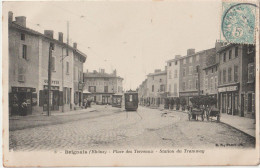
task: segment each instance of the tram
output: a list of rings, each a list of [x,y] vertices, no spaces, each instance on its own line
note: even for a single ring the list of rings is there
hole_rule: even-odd
[[[129,91],[125,93],[124,92],[125,102],[125,107],[126,111],[136,111],[138,107],[138,93],[135,91],[131,91],[131,90]]]

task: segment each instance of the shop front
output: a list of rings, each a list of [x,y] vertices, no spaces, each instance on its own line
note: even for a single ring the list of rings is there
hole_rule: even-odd
[[[198,91],[190,91],[188,92],[179,92],[179,94],[180,98],[184,98],[186,101],[186,105],[188,106],[192,105],[191,101],[190,100],[192,97],[200,95],[198,93]],[[201,93],[202,95],[202,90]]]
[[[236,85],[232,85],[223,87],[219,87],[218,89],[219,95],[219,107],[221,112],[224,113],[231,115],[238,115],[239,113],[239,89],[237,83]]]
[[[60,110],[59,106],[62,106],[63,102],[63,92],[61,91],[59,91],[59,86],[51,86],[50,93],[50,99],[49,97],[50,103],[50,110],[53,111],[58,111]],[[47,111],[48,109],[48,85],[44,85],[43,90],[40,90],[40,99],[39,106],[42,107],[43,107],[43,111]]]
[[[23,116],[32,114],[32,106],[37,105],[37,95],[36,90],[35,88],[27,87],[12,87],[11,92],[10,94],[9,92],[9,105],[10,115],[21,115]],[[36,96],[36,100],[35,98]]]

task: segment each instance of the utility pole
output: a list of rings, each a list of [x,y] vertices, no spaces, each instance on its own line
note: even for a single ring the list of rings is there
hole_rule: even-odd
[[[47,115],[50,116],[50,106],[51,108],[50,103],[51,103],[50,100],[51,96],[50,98],[51,86],[51,76],[52,66],[51,68],[52,62],[52,56],[53,44],[51,41],[49,48],[49,53],[48,68],[48,96],[47,109],[48,107],[47,111]]]
[[[68,45],[69,47],[69,23],[67,20],[67,41],[66,52],[66,56],[65,56],[63,51],[65,47],[63,48],[62,49],[62,61],[61,59],[62,63],[62,86],[63,94],[63,98],[62,103],[63,101],[62,106],[62,112],[64,112],[64,103],[67,103],[65,102],[64,101],[64,97],[66,90],[64,90],[64,58],[68,56],[69,54]]]
[[[196,68],[197,68],[198,78],[198,94],[200,97],[200,72],[199,65],[197,65]]]

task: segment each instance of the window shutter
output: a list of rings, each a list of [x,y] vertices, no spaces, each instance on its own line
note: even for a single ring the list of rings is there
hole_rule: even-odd
[[[247,112],[248,110],[248,94],[245,94],[245,105],[244,110],[245,108]]]
[[[44,99],[45,97],[43,91],[45,90],[40,90],[39,95],[39,106],[42,107],[43,105]]]
[[[59,91],[59,106],[62,106],[63,104],[63,91]]]
[[[252,112],[255,113],[255,93],[252,93]]]

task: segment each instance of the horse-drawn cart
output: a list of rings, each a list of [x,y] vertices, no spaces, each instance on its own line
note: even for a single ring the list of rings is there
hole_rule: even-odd
[[[188,114],[188,118],[189,120],[193,119],[198,120],[199,116],[200,116],[202,121],[204,121],[204,110],[202,109],[194,108],[190,107],[189,110]]]
[[[206,114],[207,120],[208,122],[210,118],[212,122],[212,117],[216,117],[217,118],[217,122],[221,121],[220,120],[220,112],[217,108],[213,108],[213,109],[210,108],[206,110]]]

